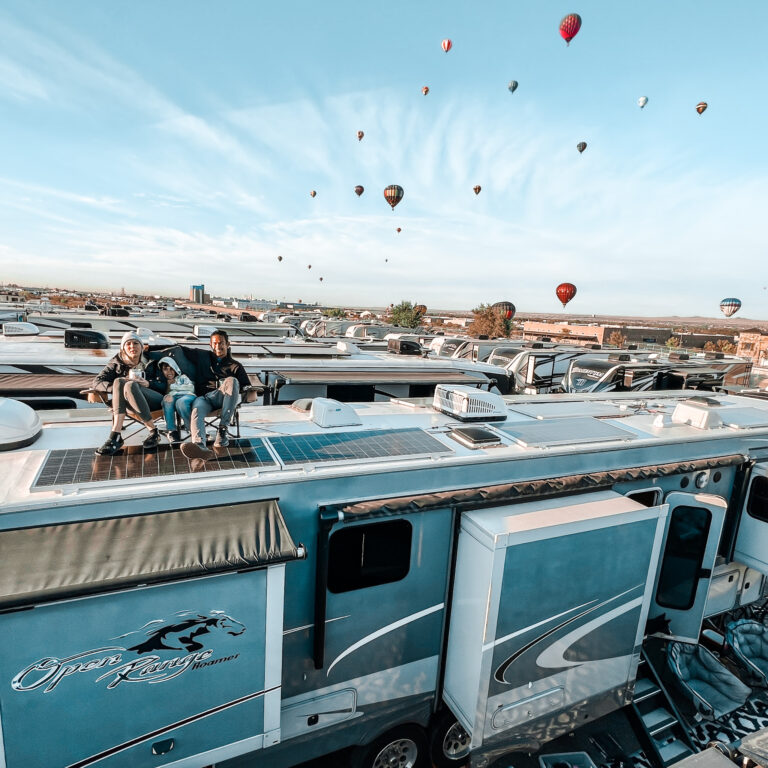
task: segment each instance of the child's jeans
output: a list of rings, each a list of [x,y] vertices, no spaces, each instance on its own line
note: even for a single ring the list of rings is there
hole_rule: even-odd
[[[162,406],[167,428],[170,432],[177,429],[176,416],[177,412],[179,415],[183,426],[188,432],[190,429],[192,404],[195,399],[195,394],[171,394],[163,396]]]

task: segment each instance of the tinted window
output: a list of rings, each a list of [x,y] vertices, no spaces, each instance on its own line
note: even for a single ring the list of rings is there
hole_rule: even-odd
[[[646,507],[652,507],[661,503],[661,489],[650,489],[649,490],[635,491],[626,494],[629,499],[630,498]]]
[[[662,563],[656,598],[657,605],[679,610],[686,610],[692,607],[695,600],[699,577],[711,521],[711,514],[709,509],[686,506],[679,506],[672,511]]]
[[[329,542],[328,588],[332,593],[340,593],[398,581],[404,578],[409,572],[412,531],[412,525],[403,519],[343,528],[332,535]]]
[[[748,514],[764,522],[768,522],[768,478],[761,476],[755,476],[752,483],[748,500],[747,508]]]

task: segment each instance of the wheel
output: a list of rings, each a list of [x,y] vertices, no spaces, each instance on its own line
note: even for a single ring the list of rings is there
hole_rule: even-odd
[[[423,729],[414,725],[404,725],[391,730],[379,737],[369,745],[356,749],[351,758],[350,765],[354,768],[429,768],[427,739]]]
[[[430,751],[432,762],[436,768],[457,768],[464,765],[469,754],[471,737],[448,709],[444,709],[434,722],[430,732]]]

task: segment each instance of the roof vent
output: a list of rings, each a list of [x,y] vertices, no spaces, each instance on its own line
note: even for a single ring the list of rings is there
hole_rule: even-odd
[[[309,413],[312,406],[313,398],[300,398],[289,405],[291,409],[301,413]]]
[[[466,447],[475,450],[484,448],[493,445],[497,445],[501,443],[501,438],[497,433],[487,428],[480,426],[470,426],[453,429],[449,432],[449,436]]]
[[[602,345],[597,343],[593,343],[595,344],[590,344],[586,345],[587,348],[595,350],[599,350],[602,349]]]
[[[3,336],[9,337],[14,336],[32,336],[39,335],[40,331],[38,327],[35,324],[27,322],[6,322],[2,324]]]
[[[524,346],[531,349],[543,349],[544,347],[544,343],[540,341],[536,342],[527,342]]]
[[[671,418],[673,424],[686,424],[701,429],[711,429],[723,426],[723,421],[718,411],[721,404],[717,399],[705,397],[692,397],[677,404]]]
[[[199,338],[205,338],[209,337],[217,330],[218,330],[217,326],[207,325],[195,325],[193,331],[195,336]]]
[[[329,398],[317,397],[312,400],[310,412],[310,417],[313,422],[321,427],[331,427],[352,426],[361,425],[362,421],[355,410],[351,405]]]
[[[715,352],[709,351],[704,354],[705,359],[709,360],[716,359],[724,359],[724,352]]]
[[[109,349],[109,339],[105,333],[91,329],[65,329],[64,334],[64,347],[71,349]]]
[[[402,355],[421,355],[422,349],[418,341],[400,338],[396,339],[392,338],[388,342],[388,352],[393,354]]]
[[[0,451],[7,451],[26,446],[34,442],[42,432],[42,422],[37,412],[27,405],[17,400],[12,399],[0,398]]]
[[[608,359],[612,361],[625,362],[630,362],[632,358],[630,354],[609,354]]]
[[[691,356],[687,353],[675,352],[669,353],[669,360],[689,360]]]
[[[346,353],[350,355],[354,355],[361,354],[360,348],[353,343],[349,341],[336,341],[336,348],[339,352]]]
[[[506,403],[500,395],[480,390],[473,387],[462,385],[450,385],[438,384],[435,389],[433,407],[438,411],[462,421],[498,421],[507,419],[507,412]]]

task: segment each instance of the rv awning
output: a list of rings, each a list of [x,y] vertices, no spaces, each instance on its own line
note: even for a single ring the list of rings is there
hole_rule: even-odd
[[[269,371],[271,375],[280,377],[286,384],[357,384],[368,383],[372,384],[383,383],[432,384],[450,384],[481,385],[489,382],[485,375],[474,375],[451,369],[439,370],[388,371],[379,369],[362,371],[284,370]]]
[[[264,566],[297,558],[301,555],[291,536],[275,499],[247,503],[87,521],[4,531],[0,531],[0,609],[146,584]]]

